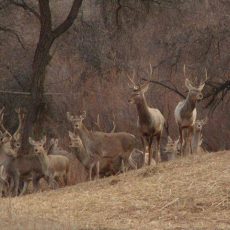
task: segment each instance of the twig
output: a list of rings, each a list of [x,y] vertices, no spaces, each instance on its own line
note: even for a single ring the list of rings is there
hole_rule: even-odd
[[[22,95],[29,96],[32,94],[29,92],[24,92],[16,91],[4,90],[0,90],[0,93],[5,94]],[[45,92],[47,93],[44,93],[44,95],[64,95],[64,93],[49,92]]]
[[[170,206],[179,201],[179,198],[177,198],[172,201],[164,205],[160,210],[160,211]]]

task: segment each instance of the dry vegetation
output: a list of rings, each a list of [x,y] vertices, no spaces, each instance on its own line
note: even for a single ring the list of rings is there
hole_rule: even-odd
[[[229,162],[230,164],[229,152],[219,152],[197,156],[193,156],[162,164],[156,167],[147,167],[118,176],[92,182],[84,183],[61,189],[15,198],[5,198],[1,200],[0,211],[1,220],[0,225],[0,229],[230,229],[230,223],[229,219],[230,211],[230,173]]]

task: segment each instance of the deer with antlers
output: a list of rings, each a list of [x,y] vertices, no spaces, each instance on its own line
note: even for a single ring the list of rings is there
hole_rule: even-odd
[[[174,113],[176,122],[178,126],[179,131],[180,147],[181,155],[185,155],[188,152],[192,153],[191,140],[192,140],[193,128],[196,120],[197,114],[196,106],[198,101],[202,100],[203,96],[202,91],[208,78],[207,77],[207,72],[205,69],[205,80],[201,83],[200,83],[198,87],[195,87],[188,78],[186,78],[185,83],[185,85],[189,92],[188,93],[186,99],[178,103],[178,104],[175,109]],[[185,72],[185,65],[184,68],[184,76],[186,75]]]
[[[89,131],[83,123],[83,121],[86,117],[86,113],[85,111],[79,116],[74,116],[67,112],[67,119],[72,123],[75,132],[79,134],[83,145],[86,151],[90,158],[89,177],[91,181],[92,177],[92,170],[95,165],[96,167],[96,172],[97,178],[99,177],[100,165],[100,161],[104,158],[111,159],[112,163],[112,160],[119,156],[123,159],[125,166],[133,163],[129,159],[130,155],[133,150],[136,143],[136,139],[134,135],[124,132],[110,133]],[[71,131],[70,136],[71,138]],[[132,166],[135,167],[135,165]]]
[[[132,93],[129,100],[129,103],[137,105],[136,106],[138,114],[138,118],[137,125],[139,129],[141,134],[141,138],[145,155],[145,157],[148,155],[148,164],[151,165],[153,154],[152,144],[153,142],[154,137],[156,137],[156,154],[154,158],[156,162],[157,163],[161,161],[160,148],[160,143],[163,130],[164,126],[165,120],[162,114],[158,109],[149,107],[145,97],[145,93],[148,91],[150,81],[146,81],[145,83],[141,84],[136,84],[134,80],[135,75],[133,75],[133,78],[128,77],[132,85],[128,85],[132,89]],[[152,67],[150,64],[150,80],[152,77]],[[146,144],[147,142],[149,154],[145,153],[146,148]]]

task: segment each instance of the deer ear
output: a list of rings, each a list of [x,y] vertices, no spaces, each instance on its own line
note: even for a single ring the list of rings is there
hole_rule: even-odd
[[[30,137],[29,138],[29,142],[31,145],[35,145],[35,141]]]
[[[204,83],[197,88],[199,89],[197,90],[202,91],[205,85],[205,83]]]
[[[43,136],[42,140],[41,141],[41,142],[43,146],[46,142],[46,136]]]
[[[72,121],[73,120],[73,116],[69,113],[71,112],[67,112],[67,120]]]
[[[173,142],[172,138],[169,136],[168,137],[168,143],[171,142]]]
[[[83,111],[82,115],[81,116],[81,117],[83,121],[86,117],[86,111]]]
[[[56,139],[52,138],[50,140],[50,144],[54,144],[55,140]]]
[[[5,135],[2,139],[2,142],[5,143],[11,141],[12,137],[10,137],[6,135],[6,137]]]
[[[74,133],[70,131],[68,132],[69,134],[70,139],[74,139]]]

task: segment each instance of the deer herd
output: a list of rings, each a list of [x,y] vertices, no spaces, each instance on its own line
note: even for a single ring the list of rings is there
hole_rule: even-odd
[[[72,131],[68,132],[70,140],[69,148],[74,155],[88,171],[90,181],[94,178],[98,178],[103,175],[112,175],[132,169],[136,169],[145,165],[157,164],[163,160],[170,160],[190,154],[204,152],[205,150],[201,147],[203,139],[202,134],[202,128],[207,122],[207,118],[201,120],[197,120],[197,110],[196,105],[203,97],[202,91],[205,85],[207,78],[207,73],[206,71],[205,80],[196,87],[191,82],[188,78],[185,81],[185,85],[188,90],[187,96],[185,100],[179,102],[175,109],[175,119],[179,132],[179,140],[173,141],[169,135],[165,148],[161,149],[161,141],[164,128],[165,119],[161,112],[157,108],[153,108],[148,105],[145,95],[149,88],[150,80],[137,84],[134,79],[135,75],[132,78],[128,76],[130,82],[129,86],[132,91],[128,102],[136,106],[138,116],[137,125],[141,138],[142,146],[142,151],[137,148],[137,140],[135,136],[127,132],[115,132],[115,123],[112,132],[94,131],[90,130],[85,126],[84,121],[87,118],[85,110],[81,115],[73,115],[67,111],[67,120],[72,126]],[[21,109],[17,109],[19,124],[17,129],[13,135],[4,127],[4,106],[0,111],[0,196],[13,196],[22,195],[27,191],[29,183],[32,182],[34,192],[40,189],[39,181],[43,178],[52,189],[57,188],[62,182],[67,186],[70,170],[70,160],[68,156],[68,152],[59,147],[58,139],[53,138],[48,141],[45,135],[39,140],[35,140],[30,136],[28,141],[31,146],[31,153],[24,155],[18,154],[21,147],[21,141],[23,126],[25,115]],[[153,145],[154,137],[156,140],[156,146],[153,150]],[[150,64],[150,79],[152,78],[152,69]],[[96,125],[100,128],[99,119],[99,115]]]

